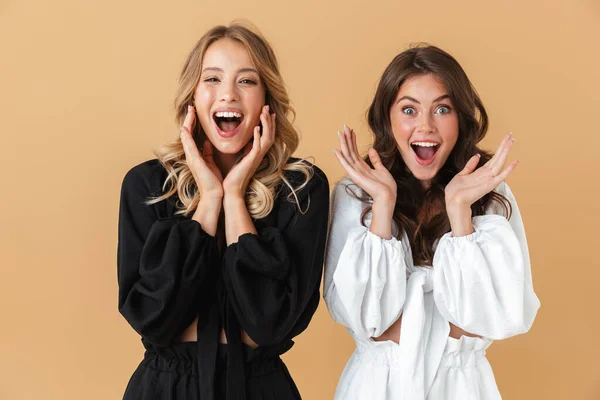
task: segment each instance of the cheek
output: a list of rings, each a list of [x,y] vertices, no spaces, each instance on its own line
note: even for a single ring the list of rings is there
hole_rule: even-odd
[[[262,111],[262,108],[265,104],[265,96],[264,91],[260,90],[250,91],[244,93],[244,102],[246,107],[249,112],[251,118],[250,122],[254,125],[258,125],[260,119],[260,115]],[[270,112],[272,113],[272,109]]]
[[[458,122],[457,118],[449,118],[443,122],[443,129],[441,129],[442,137],[443,135],[443,140],[453,148],[456,143],[458,139],[458,135],[459,131],[458,126]]]
[[[211,88],[203,87],[199,86],[196,90],[194,94],[194,105],[196,109],[197,115],[197,120],[201,125],[204,132],[208,132],[211,119],[210,111],[213,104],[214,95],[210,89]]]
[[[197,105],[197,107],[209,107],[213,104],[214,95],[213,91],[208,88],[201,88],[199,87],[196,91],[194,95],[195,101]]]
[[[414,129],[415,123],[409,119],[401,118],[396,118],[391,120],[391,124],[393,133],[398,145],[402,148],[408,147],[408,141],[411,136]]]

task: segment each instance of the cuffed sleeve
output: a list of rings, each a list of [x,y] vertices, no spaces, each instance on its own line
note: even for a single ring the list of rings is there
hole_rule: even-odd
[[[122,186],[119,216],[118,255],[119,311],[136,331],[147,340],[158,345],[168,345],[191,323],[195,316],[196,306],[202,295],[216,279],[218,268],[217,248],[215,239],[202,230],[198,222],[182,217],[174,216],[165,211],[165,204],[146,205],[146,201],[161,190],[159,180],[154,181],[161,165],[145,163],[132,169],[125,177]]]
[[[245,234],[239,237],[238,242],[232,244],[225,250],[223,262],[223,278],[230,303],[243,330],[259,345],[266,346],[278,343],[284,339],[293,337],[305,329],[316,309],[319,301],[319,292],[327,230],[329,199],[329,190],[327,177],[314,165],[314,174],[305,187],[296,192],[301,212],[296,204],[281,196],[278,201],[290,203],[280,205],[278,215],[271,215],[267,217],[272,223],[259,220],[255,222],[258,234]]]
[[[433,259],[434,275],[434,297],[437,308],[448,321],[468,332],[492,339],[502,339],[527,332],[533,324],[540,303],[533,289],[529,254],[522,220],[515,198],[506,184],[502,184],[497,190],[511,202],[512,214],[510,221],[500,215],[491,214],[473,217],[474,234],[462,237],[453,237],[451,233],[446,233],[440,240]]]
[[[382,239],[369,231],[370,219],[365,220],[367,226],[362,226],[361,217],[365,204],[355,197],[359,190],[348,178],[335,185],[332,196],[332,218],[327,249],[325,267],[325,300],[332,318],[337,322],[351,329],[357,337],[364,338],[377,337],[384,333],[400,316],[406,296],[406,258],[407,249],[394,237],[388,240]]]

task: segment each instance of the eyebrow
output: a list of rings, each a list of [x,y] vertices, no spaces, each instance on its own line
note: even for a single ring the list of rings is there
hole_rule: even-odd
[[[256,69],[252,68],[242,68],[238,70],[237,73],[252,72],[258,74],[258,72]],[[216,67],[207,67],[203,69],[202,72],[203,73],[207,71],[211,71],[224,72],[223,69]]]
[[[418,104],[422,104],[419,101],[414,98],[410,96],[404,96],[400,98],[396,103],[398,103],[403,100],[409,100]],[[447,94],[445,94],[433,100],[433,103],[438,102],[444,99],[448,99],[451,97]]]

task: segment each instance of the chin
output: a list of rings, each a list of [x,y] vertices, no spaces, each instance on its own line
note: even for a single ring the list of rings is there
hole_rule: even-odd
[[[222,154],[233,155],[237,154],[244,149],[244,145],[242,145],[231,143],[222,143],[221,141],[217,141],[216,143],[211,141],[215,150]]]
[[[210,141],[212,145],[215,150],[222,154],[226,154],[231,155],[236,154],[243,150],[245,146],[249,141],[251,136],[248,137],[248,140],[243,140],[242,135],[237,135],[233,137],[229,138],[225,138],[221,137],[218,133],[212,131],[206,133],[206,138]]]
[[[413,176],[417,179],[422,182],[425,181],[429,181],[433,180],[439,171],[439,169],[433,169],[426,171],[418,171],[420,170],[415,171],[415,169],[411,168],[409,168]]]

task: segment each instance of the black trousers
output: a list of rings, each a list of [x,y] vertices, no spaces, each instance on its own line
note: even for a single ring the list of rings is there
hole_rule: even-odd
[[[185,342],[165,348],[146,349],[144,358],[129,381],[123,400],[201,400],[199,394],[198,361],[197,346],[196,342]],[[302,399],[285,365],[279,356],[268,356],[261,354],[255,357],[251,356],[252,350],[248,349],[248,360],[245,365],[246,385],[246,400],[293,400]],[[224,399],[227,390],[225,377],[227,369],[227,344],[219,344],[216,369],[215,386],[216,400]]]

